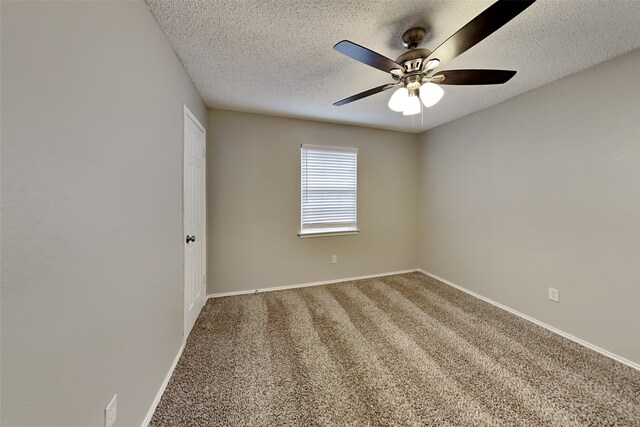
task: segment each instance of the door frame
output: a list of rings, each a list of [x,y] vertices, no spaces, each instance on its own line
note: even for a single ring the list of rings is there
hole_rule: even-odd
[[[181,234],[182,256],[182,298],[183,324],[182,333],[184,342],[188,338],[187,327],[186,294],[186,269],[185,260],[186,256],[185,233],[185,222],[186,218],[185,211],[185,193],[184,189],[185,179],[185,155],[186,133],[186,126],[187,120],[191,120],[203,132],[204,138],[203,159],[204,157],[203,172],[203,234],[201,238],[203,252],[203,274],[205,278],[204,282],[201,286],[204,300],[203,305],[206,304],[207,296],[207,212],[206,196],[207,192],[206,144],[207,140],[206,135],[206,129],[184,103],[183,105],[182,140],[182,165],[181,169],[182,173],[181,181],[182,203],[182,225]]]

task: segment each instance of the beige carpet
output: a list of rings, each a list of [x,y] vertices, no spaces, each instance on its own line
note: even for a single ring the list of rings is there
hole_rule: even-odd
[[[191,334],[181,358],[153,418],[151,426],[389,426],[640,426],[640,373],[515,316],[418,273],[413,273],[345,283],[209,300]]]

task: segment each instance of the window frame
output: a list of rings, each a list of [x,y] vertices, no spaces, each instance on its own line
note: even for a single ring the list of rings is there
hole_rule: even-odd
[[[300,144],[300,189],[299,193],[300,197],[300,215],[298,235],[301,238],[324,237],[334,236],[357,235],[360,231],[357,224],[358,218],[358,185],[357,181],[358,169],[358,149],[354,147],[334,146],[330,146],[310,144]],[[354,222],[344,226],[336,226],[336,224],[325,225],[321,224],[303,225],[304,193],[305,184],[303,181],[303,171],[304,149],[333,152],[346,152],[355,154],[355,165],[354,169],[355,187],[355,199]]]

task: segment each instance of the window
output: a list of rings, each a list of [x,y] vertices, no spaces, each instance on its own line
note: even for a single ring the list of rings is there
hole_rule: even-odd
[[[333,235],[355,234],[359,231],[356,224],[357,218],[357,149],[353,148],[320,146],[312,145],[301,145],[301,218],[300,237],[311,237]]]

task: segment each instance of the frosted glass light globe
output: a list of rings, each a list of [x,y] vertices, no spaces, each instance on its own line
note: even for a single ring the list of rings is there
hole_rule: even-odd
[[[420,93],[419,95],[425,107],[430,107],[434,105],[441,100],[444,94],[444,90],[439,86],[431,82],[427,82],[420,87]]]
[[[389,108],[394,111],[398,112],[402,112],[405,108],[407,104],[409,96],[408,91],[405,87],[401,87],[393,93],[388,103]]]
[[[420,101],[419,97],[414,95],[415,96],[409,96],[408,100],[407,105],[403,112],[403,115],[407,116],[409,115],[413,115],[417,114],[421,112],[421,108]]]

